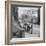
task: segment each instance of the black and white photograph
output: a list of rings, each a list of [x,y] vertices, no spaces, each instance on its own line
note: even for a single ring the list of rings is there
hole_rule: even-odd
[[[36,7],[26,7],[22,6],[24,7],[19,6],[11,5],[11,9],[12,21],[12,37],[15,38],[27,38],[36,37],[40,37],[40,8]]]
[[[6,10],[5,23],[5,35],[6,33],[5,37],[6,39],[5,40],[6,44],[12,45],[17,44],[24,44],[37,43],[41,43],[45,42],[45,3],[41,2],[37,3],[39,2],[28,2],[24,1],[26,2],[20,1],[21,2],[17,1],[9,1],[11,2],[6,2],[6,6],[5,10],[6,8],[5,12]],[[8,4],[9,4],[9,5],[8,6]]]

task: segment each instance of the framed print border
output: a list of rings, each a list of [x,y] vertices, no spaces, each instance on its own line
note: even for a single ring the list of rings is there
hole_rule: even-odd
[[[35,43],[39,43],[42,42],[40,43],[45,42],[45,3],[43,2],[28,2],[16,1],[6,1],[5,4],[5,44],[10,45],[8,44],[13,44],[11,45],[16,44],[26,44]],[[39,41],[35,40],[37,41],[24,41],[14,42],[10,42],[12,38],[11,37],[11,26],[12,28],[11,21],[11,13],[10,15],[11,11],[10,12],[11,8],[11,4],[14,4],[19,5],[20,4],[24,6],[24,5],[27,6],[31,6],[29,5],[36,7],[34,6],[39,7],[43,7],[43,39],[41,40],[37,40]],[[15,39],[15,41],[16,41],[16,40]]]

